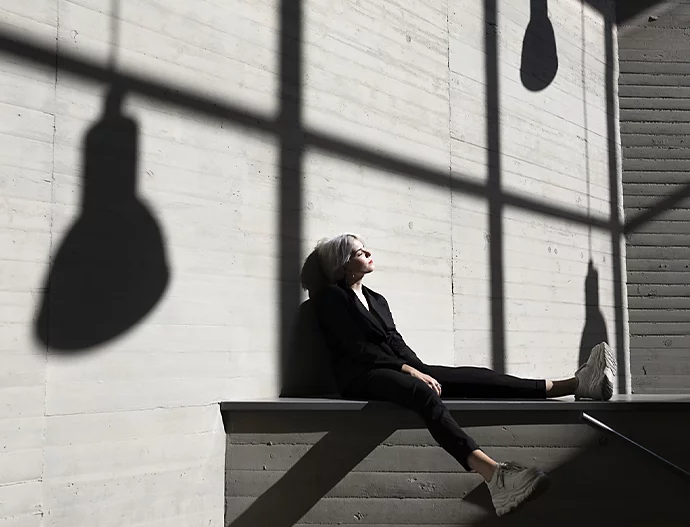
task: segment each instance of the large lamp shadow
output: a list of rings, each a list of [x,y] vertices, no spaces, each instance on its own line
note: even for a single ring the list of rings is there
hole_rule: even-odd
[[[80,214],[55,254],[35,322],[35,335],[51,349],[64,352],[85,350],[119,336],[139,322],[159,301],[167,287],[169,272],[162,235],[158,225],[148,208],[137,195],[136,183],[137,169],[138,125],[132,118],[122,114],[122,105],[125,94],[124,86],[114,85],[109,88],[101,118],[87,133],[84,143],[84,170]]]

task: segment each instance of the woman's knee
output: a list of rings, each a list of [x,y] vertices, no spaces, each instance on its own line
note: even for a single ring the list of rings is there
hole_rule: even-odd
[[[439,419],[445,410],[445,405],[437,393],[430,387],[422,382],[422,385],[415,386],[412,391],[408,403],[410,407],[425,419]]]

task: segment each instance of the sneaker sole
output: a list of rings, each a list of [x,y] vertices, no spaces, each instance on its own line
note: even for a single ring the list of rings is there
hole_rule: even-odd
[[[611,399],[613,392],[613,380],[612,378],[616,371],[617,367],[617,359],[611,347],[606,343],[602,343],[604,349],[602,355],[605,364],[604,383],[602,389],[602,400],[606,401]]]
[[[604,376],[602,388],[602,395],[600,400],[606,401],[610,400],[613,394],[613,380],[612,378],[615,373],[617,366],[617,360],[613,351],[607,343],[604,342],[597,345],[592,351],[596,350],[599,354],[599,361],[604,363]],[[579,396],[575,396],[575,400],[578,401],[583,398]]]
[[[575,396],[575,400],[578,401],[583,399],[598,400],[607,401],[611,399],[613,394],[613,384],[612,380],[608,374],[605,374],[604,376],[602,388],[601,398],[593,398],[589,397]]]
[[[615,371],[617,367],[617,359],[611,347],[606,343],[602,343],[598,346],[604,346],[603,355],[604,359],[606,363],[607,367],[610,367],[612,371]]]
[[[529,486],[525,487],[517,497],[516,501],[495,509],[497,516],[502,516],[512,512],[515,512],[522,508],[526,503],[535,499],[542,495],[550,486],[550,478],[544,473],[542,473],[533,480]]]

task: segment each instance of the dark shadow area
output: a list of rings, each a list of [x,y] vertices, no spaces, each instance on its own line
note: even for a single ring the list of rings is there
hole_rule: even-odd
[[[331,355],[319,326],[312,300],[319,290],[329,283],[322,269],[315,250],[305,260],[300,276],[301,286],[309,292],[310,299],[301,304],[293,330],[293,335],[290,345],[281,357],[283,376],[280,397],[317,397],[340,398],[332,371]]]
[[[622,525],[640,527],[679,527],[687,525],[686,503],[689,489],[688,483],[659,463],[642,454],[639,450],[612,436],[601,436],[599,442],[591,445],[564,464],[549,473],[552,484],[546,493],[509,515],[499,518],[494,515],[489,493],[485,485],[481,485],[467,495],[466,500],[485,509],[487,513],[486,519],[472,524],[478,526],[520,526],[549,527],[555,524],[566,527]],[[680,416],[655,418],[646,414],[644,425],[630,415],[620,421],[627,422],[626,435],[642,442],[649,448],[646,442],[651,434],[657,437],[656,447],[665,444],[657,453],[668,455],[670,450],[675,450],[671,459],[688,464],[690,458],[672,423]],[[607,422],[615,421],[610,414],[601,418]],[[659,435],[666,436],[666,440],[658,441]]]
[[[110,86],[101,118],[87,133],[83,146],[84,164],[81,210],[77,219],[56,251],[35,323],[36,335],[51,349],[61,351],[79,351],[101,344],[122,334],[139,322],[160,300],[168,284],[169,274],[163,238],[157,222],[146,205],[137,195],[138,125],[131,117],[121,114],[125,88],[119,84]]]
[[[505,204],[502,188],[500,109],[500,95],[498,57],[498,23],[497,0],[484,0],[484,11],[485,33],[484,40],[485,62],[487,153],[487,191],[489,202],[489,208],[490,276],[492,367],[495,371],[505,373],[506,354],[505,349],[505,300],[504,277],[504,250],[503,211]]]
[[[672,194],[661,200],[652,207],[638,214],[626,222],[624,228],[625,235],[632,233],[640,227],[645,225],[656,219],[662,213],[672,209],[686,199],[690,198],[690,182]]]
[[[590,259],[588,267],[588,272],[585,281],[585,323],[580,344],[579,365],[584,364],[587,360],[593,347],[604,341],[609,342],[606,323],[602,312],[600,308],[599,295],[599,275],[597,270],[592,261]]]
[[[303,289],[307,291],[310,299],[313,299],[316,295],[320,291],[330,283],[326,275],[323,271],[316,249],[314,249],[305,260],[300,273],[300,281]]]
[[[298,388],[295,384],[297,379],[294,374],[297,368],[301,368],[304,374],[315,365],[306,366],[298,362],[310,358],[291,354],[295,350],[294,332],[313,327],[309,306],[299,310],[301,295],[299,277],[302,263],[301,248],[302,229],[303,159],[305,144],[302,126],[302,0],[281,0],[279,13],[280,19],[280,108],[277,124],[280,146],[279,163],[279,207],[277,230],[279,234],[279,306],[280,380],[281,392],[303,391],[309,387]],[[301,337],[306,337],[309,341],[301,344],[316,344],[317,334],[310,337],[297,333]],[[309,353],[315,350],[311,348],[303,353]]]
[[[293,433],[330,432],[340,429],[338,427],[347,425],[347,429],[361,426],[360,433],[366,432],[371,423],[387,423],[385,427],[397,430],[426,428],[424,422],[412,411],[388,402],[370,401],[360,410],[274,410],[222,411],[225,434],[238,433],[284,434]],[[509,411],[504,410],[470,411],[451,411],[452,415],[462,427],[471,427],[501,425],[558,424],[580,424],[581,411],[568,409],[563,402],[553,401],[554,410],[543,410],[534,411],[517,409]]]
[[[522,47],[520,75],[523,86],[531,91],[541,91],[552,83],[557,73],[559,65],[555,36],[552,24],[548,16],[548,0],[530,0],[530,20],[526,29]]]
[[[293,338],[287,352],[283,354],[283,376],[280,397],[315,397],[340,398],[332,371],[331,356],[318,323],[312,300],[306,300],[300,307],[293,330]]]
[[[615,2],[616,16],[616,24],[622,24],[639,15],[644,11],[657,5],[670,3],[669,0],[619,0]],[[604,4],[605,0],[586,0],[596,8],[600,10],[608,7]]]

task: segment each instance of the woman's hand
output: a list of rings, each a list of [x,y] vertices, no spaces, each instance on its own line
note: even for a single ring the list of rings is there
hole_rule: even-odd
[[[430,387],[436,392],[438,396],[441,396],[441,385],[437,380],[432,377],[428,375],[423,373],[407,364],[402,367],[401,371],[407,373],[412,376],[422,381]]]

